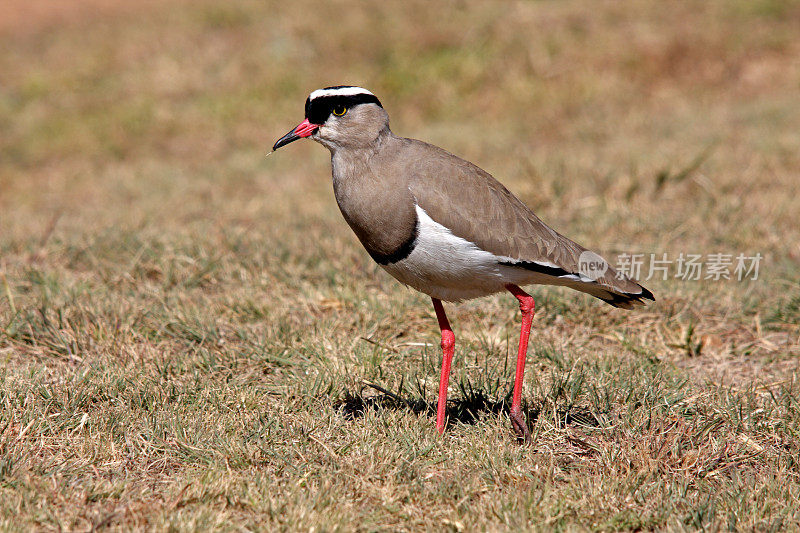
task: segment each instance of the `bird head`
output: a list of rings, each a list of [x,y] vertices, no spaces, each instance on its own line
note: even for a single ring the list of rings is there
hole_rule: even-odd
[[[377,97],[366,89],[354,86],[335,86],[313,91],[308,97],[305,104],[305,120],[282,137],[274,144],[273,151],[298,139],[309,137],[327,147],[332,151],[345,147],[359,147],[366,146],[375,141],[382,131],[388,129],[389,119]]]

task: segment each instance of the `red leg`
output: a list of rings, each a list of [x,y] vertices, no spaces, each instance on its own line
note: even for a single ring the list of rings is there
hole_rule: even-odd
[[[436,427],[439,434],[443,434],[445,426],[445,418],[450,369],[454,352],[455,340],[455,336],[452,330],[440,300],[432,297],[433,306],[435,310],[442,336],[441,343],[443,354],[437,409],[437,414]]]
[[[513,395],[510,416],[514,430],[519,438],[529,442],[531,438],[527,424],[521,410],[521,399],[527,350],[531,325],[535,309],[535,303],[533,298],[519,287],[510,283],[506,288],[518,299],[522,317],[522,321]]]

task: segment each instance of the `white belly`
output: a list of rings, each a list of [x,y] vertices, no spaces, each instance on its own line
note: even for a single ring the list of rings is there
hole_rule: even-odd
[[[382,267],[399,281],[435,298],[447,301],[458,301],[487,295],[505,290],[505,284],[525,285],[536,282],[541,275],[519,268],[500,265],[500,261],[513,261],[512,259],[495,255],[462,238],[456,236],[447,228],[430,218],[421,207],[416,206],[419,223],[416,245],[410,255],[402,260]]]

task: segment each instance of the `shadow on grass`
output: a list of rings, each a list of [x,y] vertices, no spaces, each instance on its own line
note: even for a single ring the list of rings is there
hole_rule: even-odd
[[[435,415],[437,406],[435,402],[428,402],[422,396],[397,394],[372,383],[366,383],[364,388],[357,392],[345,391],[343,396],[334,406],[343,412],[348,419],[361,418],[368,409],[406,410],[418,415],[423,414]],[[468,424],[476,424],[484,415],[493,414],[508,413],[510,406],[510,395],[500,399],[494,399],[483,390],[461,385],[461,397],[448,399],[446,412],[448,425],[457,422]],[[574,425],[597,427],[603,425],[589,409],[577,406],[543,409],[549,402],[545,399],[533,404],[523,401],[522,410],[529,427],[545,412],[554,418],[553,422],[560,427]],[[381,394],[371,395],[364,394],[367,387],[377,390]]]

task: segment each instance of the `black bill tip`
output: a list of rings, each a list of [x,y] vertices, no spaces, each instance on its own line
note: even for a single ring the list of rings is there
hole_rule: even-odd
[[[273,145],[272,150],[273,152],[279,148],[297,140],[301,138],[300,136],[295,133],[295,129],[293,129],[282,137]]]

